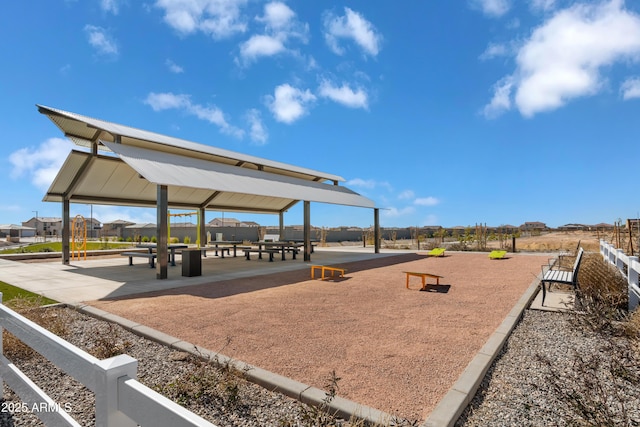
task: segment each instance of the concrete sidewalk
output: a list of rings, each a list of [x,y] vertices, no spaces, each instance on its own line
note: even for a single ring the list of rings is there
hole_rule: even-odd
[[[349,247],[342,250],[319,248],[312,255],[312,262],[303,262],[301,253],[294,261],[288,253],[286,261],[282,261],[279,255],[270,263],[267,258],[260,260],[254,254],[249,262],[242,256],[221,258],[213,255],[214,251],[208,251],[208,256],[202,259],[202,276],[192,277],[182,277],[181,256],[176,254],[176,266],[168,266],[168,279],[160,280],[156,279],[156,269],[150,268],[147,260],[134,258],[134,266],[128,266],[128,258],[124,256],[117,256],[110,258],[79,260],[72,260],[69,265],[62,265],[60,258],[49,262],[25,263],[0,259],[0,281],[13,285],[64,303],[75,304],[86,301],[189,286],[286,271],[309,269],[312,264],[330,265],[400,254],[399,251],[383,251],[379,254],[374,254],[372,248]]]

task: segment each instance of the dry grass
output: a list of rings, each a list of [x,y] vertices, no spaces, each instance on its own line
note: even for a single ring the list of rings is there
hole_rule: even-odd
[[[10,308],[53,333],[63,338],[69,333],[69,320],[68,311],[62,308],[52,307],[42,307],[42,297],[34,298],[15,298],[5,304]],[[35,354],[34,350],[25,344],[12,334],[3,329],[3,347],[5,355],[12,359],[26,359],[30,358]]]

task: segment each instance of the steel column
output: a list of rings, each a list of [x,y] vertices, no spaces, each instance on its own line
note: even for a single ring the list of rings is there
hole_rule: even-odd
[[[157,192],[157,262],[156,267],[157,279],[168,279],[168,187],[165,185],[157,185]]]

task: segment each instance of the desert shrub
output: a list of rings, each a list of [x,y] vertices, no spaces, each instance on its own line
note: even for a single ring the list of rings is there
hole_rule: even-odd
[[[185,236],[183,242],[185,244],[190,244],[191,242],[191,240],[189,236]]]
[[[150,241],[149,237],[147,236],[143,236],[141,239],[142,242],[147,243]]]
[[[54,334],[63,338],[67,336],[69,332],[68,324],[69,320],[68,312],[61,308],[49,307],[42,307],[43,300],[41,296],[33,298],[25,298],[19,297],[7,302],[7,306],[28,319],[47,329]],[[3,329],[3,345],[4,353],[11,359],[30,359],[36,352],[12,334]]]
[[[625,333],[625,329],[622,325],[630,319],[627,311],[628,297],[627,284],[626,280],[615,267],[606,262],[599,253],[585,253],[578,275],[579,290],[577,297],[578,308],[582,315],[574,320],[579,322],[584,323],[592,329],[600,332],[614,334]]]
[[[107,359],[125,353],[131,347],[131,343],[122,337],[119,328],[111,323],[102,323],[98,326],[95,326],[91,331],[89,335],[93,337],[93,341],[88,350],[89,353],[100,359]]]
[[[156,236],[152,236],[154,237],[151,237],[151,242],[153,243],[157,243],[157,239]]]
[[[177,237],[171,237],[169,241],[170,244],[174,244],[179,243],[179,238]]]
[[[545,387],[562,405],[567,414],[563,417],[566,425],[587,426],[623,426],[640,425],[637,412],[638,396],[628,390],[636,390],[640,379],[640,313],[627,313],[627,280],[598,253],[585,253],[578,277],[580,289],[577,293],[577,309],[569,318],[569,323],[576,333],[598,337],[598,348],[576,348],[571,353],[571,369],[565,369],[543,355],[537,355],[537,359],[545,368]]]
[[[227,407],[237,407],[242,405],[242,387],[244,379],[243,373],[236,370],[228,363],[221,363],[216,357],[212,358],[200,356],[189,356],[184,359],[188,364],[185,369],[170,382],[156,385],[155,389],[160,393],[174,400],[178,403],[186,406],[192,403],[208,404],[217,403]]]

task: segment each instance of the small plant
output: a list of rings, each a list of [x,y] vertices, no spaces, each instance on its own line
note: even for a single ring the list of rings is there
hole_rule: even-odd
[[[608,264],[597,254],[586,254],[578,278],[580,288],[577,293],[577,311],[569,318],[571,326],[577,334],[596,334],[602,343],[598,350],[584,353],[584,349],[575,349],[572,356],[572,369],[562,369],[545,356],[535,355],[539,362],[546,370],[546,379],[543,392],[548,393],[558,401],[565,413],[562,418],[568,425],[591,426],[623,426],[640,425],[636,410],[638,397],[628,393],[632,386],[640,381],[640,358],[639,347],[640,317],[639,313],[630,314],[626,312],[627,296],[626,281],[615,268]]]
[[[42,307],[43,301],[42,297],[18,297],[6,302],[7,306],[30,320],[47,329],[51,332],[63,338],[68,335],[68,314],[64,309],[48,307],[50,308]],[[10,359],[28,359],[35,355],[35,351],[21,341],[16,337],[3,329],[3,346],[4,352]]]
[[[150,240],[148,236],[142,236],[141,241],[144,243],[148,243]]]
[[[185,244],[190,244],[191,242],[191,240],[189,236],[185,236],[183,242]]]
[[[153,243],[157,243],[157,239],[156,236],[152,236],[154,237],[151,237],[151,242]]]
[[[107,359],[125,353],[131,346],[130,342],[122,339],[119,332],[119,329],[111,323],[106,323],[106,327],[98,327],[94,328],[91,334],[94,338],[93,344],[89,350],[91,354],[100,359]]]

